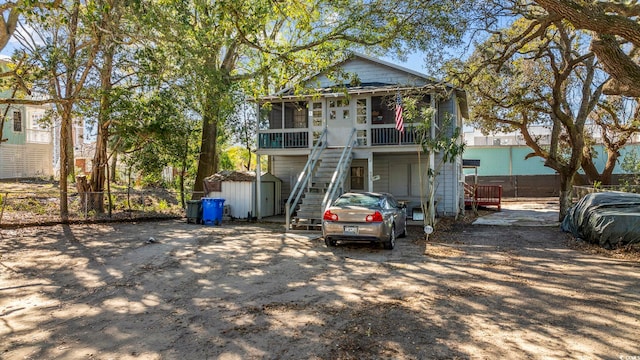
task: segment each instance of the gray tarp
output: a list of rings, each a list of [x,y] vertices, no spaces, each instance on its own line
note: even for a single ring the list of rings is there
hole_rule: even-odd
[[[570,208],[561,225],[562,231],[571,232],[574,236],[609,249],[635,243],[640,243],[640,194],[617,192],[602,192],[585,195],[574,207]]]

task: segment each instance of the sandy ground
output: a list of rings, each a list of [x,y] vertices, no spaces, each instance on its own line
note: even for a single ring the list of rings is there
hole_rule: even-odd
[[[411,227],[408,238],[400,239],[392,252],[367,245],[345,245],[327,249],[317,234],[284,233],[278,224],[225,223],[220,227],[206,227],[178,221],[41,227],[0,230],[0,359],[492,359],[640,359],[640,257],[625,252],[600,250],[574,241],[555,226],[497,226],[444,222],[427,244],[419,233],[420,227]],[[146,243],[151,236],[157,242]]]

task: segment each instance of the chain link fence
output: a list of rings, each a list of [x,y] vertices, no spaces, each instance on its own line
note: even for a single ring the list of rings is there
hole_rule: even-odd
[[[68,220],[75,223],[92,222],[124,221],[148,219],[168,219],[185,217],[185,212],[179,194],[173,191],[164,189],[156,189],[152,190],[133,190],[108,193],[104,192],[68,193]],[[0,227],[51,224],[61,222],[60,209],[60,195],[49,192],[7,191],[0,193]],[[191,196],[187,200],[199,194],[189,194]]]

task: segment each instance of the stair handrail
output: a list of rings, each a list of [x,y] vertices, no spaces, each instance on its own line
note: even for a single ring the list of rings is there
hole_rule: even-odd
[[[336,167],[336,170],[333,175],[322,202],[322,212],[326,211],[326,210],[331,204],[336,195],[337,190],[341,187],[337,185],[343,182],[346,172],[346,168],[349,164],[347,158],[351,156],[355,142],[356,129],[354,128],[345,147],[342,152],[340,159]]]
[[[285,206],[286,229],[290,229],[291,215],[291,210],[295,208],[299,201],[305,187],[301,184],[308,184],[308,183],[323,149],[326,148],[326,141],[327,129],[325,128],[316,143],[313,147],[309,156],[308,160],[298,178],[293,189],[290,194]]]

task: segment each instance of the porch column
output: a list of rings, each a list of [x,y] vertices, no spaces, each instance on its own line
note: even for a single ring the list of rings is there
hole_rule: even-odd
[[[432,140],[436,138],[436,130],[435,128],[436,124],[436,120],[439,116],[439,111],[437,107],[437,103],[435,99],[435,95],[436,94],[432,93],[431,98],[431,106],[435,110],[431,118],[430,131],[431,129],[431,138]],[[429,217],[429,221],[435,219],[435,208],[434,198],[430,196],[429,199],[428,209]],[[435,156],[434,151],[430,151],[429,154],[429,170],[428,170],[430,174],[435,174],[435,166],[434,168]],[[430,182],[429,186],[431,187],[435,187],[436,181],[435,177],[433,177]],[[428,191],[433,191],[431,188]],[[435,197],[435,190],[434,195]]]
[[[367,169],[368,185],[368,190],[369,192],[373,192],[373,185],[374,187],[373,180],[373,153],[369,152],[367,159],[368,163]]]
[[[258,220],[262,219],[261,208],[262,197],[261,196],[261,167],[260,160],[261,162],[260,155],[256,154],[257,163],[256,166],[256,189],[255,191],[256,201],[255,200],[256,208],[255,210],[256,212],[255,216],[256,216]]]
[[[256,168],[256,180],[255,199],[254,203],[256,207],[254,216],[258,219],[262,219],[261,208],[261,160],[260,156],[259,151],[256,151],[256,157],[257,161]],[[256,123],[256,129],[258,129],[256,132],[256,142],[258,150],[260,149],[260,135],[259,131],[260,127],[260,104],[256,101],[256,112],[257,116],[255,117]],[[251,156],[251,154],[248,155]]]

